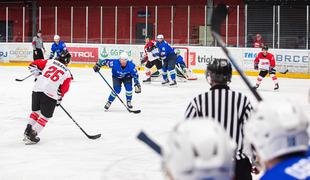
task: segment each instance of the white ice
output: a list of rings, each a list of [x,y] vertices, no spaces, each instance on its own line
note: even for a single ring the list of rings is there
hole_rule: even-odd
[[[192,97],[210,88],[201,74],[198,80],[178,84],[178,88],[162,87],[159,82],[148,85],[142,84],[142,94],[133,94],[133,101],[134,109],[142,109],[141,114],[131,114],[126,111],[120,102],[116,99],[107,113],[103,107],[110,92],[108,87],[98,74],[94,73],[92,69],[86,68],[71,68],[75,79],[62,104],[82,127],[90,134],[102,133],[102,138],[95,140],[87,139],[84,135],[61,109],[57,108],[53,117],[40,135],[41,142],[35,145],[27,146],[22,143],[23,134],[31,109],[31,94],[33,83],[33,78],[17,83],[14,78],[23,78],[29,74],[26,67],[0,67],[0,176],[0,180],[43,180],[50,179],[83,180],[87,179],[92,180],[162,180],[163,176],[161,172],[160,157],[147,147],[136,139],[138,132],[143,129],[160,144],[164,144],[167,135],[175,123],[183,120],[184,110]],[[310,115],[310,106],[308,100],[310,85],[310,80],[280,78],[280,92],[274,92],[272,80],[268,78],[263,81],[259,91],[263,98],[276,101],[282,98],[289,98],[298,102]],[[232,89],[246,93],[252,100],[253,104],[257,103],[242,81],[239,76],[234,76],[231,85]],[[111,74],[109,70],[103,70],[103,74],[111,81]],[[251,82],[255,83],[255,77],[250,77]],[[142,78],[144,78],[143,72],[140,72]],[[121,96],[124,100],[124,90]]]

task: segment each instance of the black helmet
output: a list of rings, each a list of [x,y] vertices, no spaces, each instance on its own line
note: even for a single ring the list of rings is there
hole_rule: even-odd
[[[69,50],[64,50],[60,53],[60,57],[58,57],[55,59],[66,65],[70,63],[71,61],[71,54],[67,51]]]
[[[265,50],[269,51],[268,50],[268,46],[266,45],[265,45],[262,47],[262,51]]]
[[[218,83],[227,83],[231,81],[232,73],[232,67],[230,63],[227,59],[217,59],[217,58],[215,59],[210,61],[208,65],[207,64],[206,77],[211,79],[211,81]]]

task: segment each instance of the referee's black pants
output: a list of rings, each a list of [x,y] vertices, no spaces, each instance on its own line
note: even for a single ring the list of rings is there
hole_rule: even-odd
[[[40,59],[44,59],[44,57],[42,49],[36,48],[36,50],[34,50],[33,51],[33,59],[35,60]],[[35,51],[38,53],[36,54],[35,55]]]
[[[252,180],[251,169],[252,171],[252,166],[248,158],[246,158],[244,159],[236,160],[235,175],[235,180]]]

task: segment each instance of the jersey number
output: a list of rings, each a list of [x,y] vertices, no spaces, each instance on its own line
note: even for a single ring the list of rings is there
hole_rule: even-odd
[[[62,76],[64,73],[63,71],[58,69],[54,66],[50,66],[52,67],[49,67],[47,71],[45,72],[44,77],[49,78],[53,81],[55,82],[59,80],[61,74]]]

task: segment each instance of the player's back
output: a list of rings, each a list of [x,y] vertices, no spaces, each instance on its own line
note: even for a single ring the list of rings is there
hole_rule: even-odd
[[[292,157],[281,162],[277,164],[266,172],[262,177],[261,180],[272,180],[276,179],[287,180],[310,180],[310,149],[308,153],[308,154],[304,156],[300,156]]]
[[[43,74],[38,77],[34,87],[33,91],[38,92],[43,92],[48,96],[56,100],[58,99],[58,91],[60,87],[64,82],[66,80],[70,78],[71,80],[71,76],[69,70],[65,65],[60,62],[56,60],[44,60],[47,61],[45,66],[43,70],[42,69],[42,73]]]

